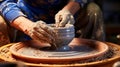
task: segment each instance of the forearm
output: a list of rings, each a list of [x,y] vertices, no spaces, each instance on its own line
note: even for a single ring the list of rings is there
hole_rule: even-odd
[[[78,2],[70,2],[62,9],[64,10],[68,10],[74,15],[80,8],[80,6]]]
[[[18,29],[18,30],[25,31],[25,29],[28,29],[26,28],[30,26],[27,25],[31,25],[29,24],[33,22],[31,21],[26,18],[24,17],[26,17],[19,8],[15,2],[16,1],[10,0],[7,0],[3,1],[0,5],[0,12],[5,19],[6,20],[8,21],[10,25]]]
[[[17,18],[12,22],[10,24],[11,26],[16,28],[17,29],[23,31],[24,33],[26,29],[30,28],[33,24],[33,22],[26,18],[22,16],[21,16]]]
[[[5,18],[4,19],[11,23],[13,20],[20,16],[25,16],[22,12],[17,5],[15,1],[11,0],[4,0],[0,5],[0,11],[1,15]]]

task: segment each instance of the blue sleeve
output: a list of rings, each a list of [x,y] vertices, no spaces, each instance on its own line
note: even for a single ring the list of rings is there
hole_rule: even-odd
[[[0,5],[0,12],[2,15],[7,21],[11,22],[15,19],[20,16],[25,16],[21,11],[17,5],[18,4],[14,1],[16,0],[4,0]]]
[[[85,3],[86,5],[87,1],[88,0],[69,0],[72,1],[77,2],[83,7]]]

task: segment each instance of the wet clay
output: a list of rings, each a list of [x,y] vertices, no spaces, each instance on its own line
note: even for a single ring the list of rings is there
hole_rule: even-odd
[[[64,63],[69,63],[77,61],[82,61],[96,57],[101,56],[105,53],[108,49],[107,45],[101,42],[97,41],[88,40],[84,39],[74,38],[72,42],[69,44],[75,44],[75,46],[71,47],[71,50],[67,51],[51,50],[52,51],[48,50],[50,51],[44,50],[44,51],[40,49],[33,48],[29,46],[26,45],[28,44],[21,42],[17,43],[10,47],[10,51],[13,55],[19,59],[23,60],[24,61],[39,63],[39,62],[44,63],[63,63],[64,60]],[[79,41],[80,42],[75,42],[75,41]]]
[[[91,67],[95,65],[96,67],[98,64],[98,67],[106,67],[107,63],[110,64],[111,62],[111,64],[118,60],[117,58],[119,58],[120,52],[120,48],[119,50],[120,47],[117,46],[111,43],[106,43],[108,44],[110,49],[109,50],[109,51],[102,56],[99,56],[95,58],[91,58],[86,60],[78,61],[73,62],[69,63],[65,64],[67,63],[57,64],[53,63],[55,64],[48,64],[47,62],[45,63],[32,63],[26,62],[22,60],[18,59],[14,57],[13,56],[9,51],[9,49],[12,45],[13,44],[9,44],[0,48],[0,58],[5,61],[21,61],[26,64],[26,65],[31,66],[31,65],[35,67],[42,66],[49,66],[47,67],[51,66],[49,67],[56,66],[65,66],[63,67],[70,66],[77,66],[82,67],[80,66],[85,67],[86,67],[87,64],[87,67]],[[104,63],[105,65],[106,66],[103,65]],[[113,66],[108,66],[111,67]]]
[[[54,39],[53,43],[51,43],[55,45],[57,49],[63,46],[67,45],[71,42],[75,35],[74,32],[74,26],[70,24],[68,24],[64,27],[56,27],[55,24],[49,24],[49,26],[51,26],[54,30],[54,31],[56,34],[57,35]]]
[[[19,54],[33,57],[41,57],[39,58],[44,57],[55,57],[53,58],[58,57],[76,57],[74,56],[78,57],[79,56],[80,57],[90,55],[94,53],[97,53],[98,51],[93,49],[93,48],[86,46],[79,46],[81,47],[76,47],[76,48],[70,51],[65,52],[57,51],[41,51],[41,50],[29,47],[23,47],[16,52],[19,53]]]

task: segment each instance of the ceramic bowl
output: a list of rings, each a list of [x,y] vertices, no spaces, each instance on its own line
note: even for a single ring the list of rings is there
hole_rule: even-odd
[[[61,47],[67,45],[71,42],[75,35],[74,31],[75,33],[74,26],[70,24],[69,24],[64,27],[55,27],[55,24],[49,24],[54,30],[55,31],[57,35],[56,42],[57,47]]]

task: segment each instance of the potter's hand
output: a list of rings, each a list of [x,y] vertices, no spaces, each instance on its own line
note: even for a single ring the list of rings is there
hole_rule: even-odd
[[[49,43],[51,44],[52,43],[55,41],[55,38],[54,38],[56,35],[52,28],[45,23],[46,22],[40,21],[35,22],[37,23],[33,23],[33,25],[28,29],[27,29],[25,33],[29,35],[32,39],[38,40],[42,42]]]
[[[74,24],[75,23],[73,15],[69,12],[71,11],[66,10],[62,10],[60,11],[55,15],[56,27],[63,27],[67,24]]]

